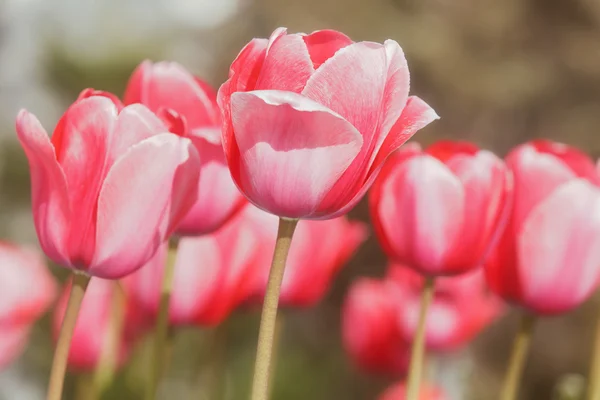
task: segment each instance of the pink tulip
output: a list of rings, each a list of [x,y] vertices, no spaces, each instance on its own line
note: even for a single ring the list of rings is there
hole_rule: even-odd
[[[407,372],[410,358],[410,345],[402,337],[398,327],[397,320],[398,305],[402,298],[397,286],[391,282],[362,278],[354,283],[348,293],[342,309],[342,336],[345,349],[356,365],[366,372],[402,376]]]
[[[125,104],[141,103],[160,116],[170,125],[172,131],[190,138],[199,154],[202,165],[198,187],[198,198],[194,205],[177,229],[177,233],[184,235],[200,235],[215,231],[234,215],[246,202],[234,184],[228,169],[221,142],[221,121],[220,114],[216,101],[216,95],[210,86],[192,75],[179,64],[171,62],[154,63],[145,60],[134,72],[128,84],[124,98]]]
[[[4,242],[0,242],[0,300],[0,361],[0,368],[9,364],[21,354],[27,343],[31,326],[50,306],[56,295],[56,283],[46,267],[43,258],[36,252]]]
[[[503,309],[501,300],[488,292],[483,271],[479,269],[454,277],[444,277],[436,279],[436,287],[433,301],[428,311],[426,323],[426,345],[428,349],[435,351],[449,351],[458,349],[471,341],[484,329],[499,317]],[[416,333],[420,309],[420,296],[424,280],[422,276],[407,267],[398,265],[390,265],[388,279],[398,285],[398,290],[402,295],[402,300],[397,303],[397,314],[399,329],[405,341],[412,342]]]
[[[402,382],[391,387],[384,392],[378,400],[406,400],[406,385]],[[447,398],[441,389],[436,387],[424,385],[420,390],[418,400],[446,400]]]
[[[86,291],[78,317],[69,352],[68,363],[71,368],[81,371],[90,371],[96,368],[104,352],[109,350],[111,332],[114,328],[113,324],[117,323],[114,304],[115,291],[120,290],[116,281],[92,278]],[[134,343],[149,325],[140,314],[130,308],[125,310],[122,332],[118,336],[119,341],[117,359],[119,365],[123,364],[127,359]],[[66,308],[71,286],[71,279],[64,286],[53,317],[53,331],[55,340],[58,336]],[[127,307],[127,302],[123,300],[123,306]]]
[[[382,245],[391,258],[429,276],[460,274],[473,269],[481,265],[506,217],[512,188],[512,178],[502,161],[493,154],[466,142],[449,142],[443,141],[422,152],[417,144],[405,147],[390,158],[373,187],[370,196],[370,210],[376,232]]]
[[[330,30],[317,31],[309,35],[286,33],[286,29],[279,28],[268,39],[255,39],[245,46],[231,66],[228,80],[220,87],[218,101],[224,117],[223,140],[226,158],[234,181],[247,198],[260,208],[279,216],[291,218],[326,219],[346,213],[359,201],[370,186],[385,159],[417,131],[439,117],[419,97],[409,96],[409,72],[402,49],[395,41],[389,40],[382,44],[367,42],[354,43],[342,33]]]
[[[515,182],[514,206],[506,229],[486,269],[488,282],[492,290],[508,301],[513,302],[538,314],[555,314],[569,311],[584,302],[596,289],[600,276],[600,190],[597,186],[600,179],[592,160],[581,152],[564,144],[543,140],[538,140],[519,146],[507,156],[507,164],[513,171]]]
[[[113,95],[87,89],[65,113],[56,127],[51,140],[35,116],[22,109],[17,118],[17,133],[30,163],[34,221],[42,248],[53,261],[93,276],[114,279],[128,274],[141,266],[154,255],[158,247],[172,232],[195,202],[200,164],[198,154],[189,140],[167,132],[167,127],[147,108],[139,104],[123,107]]]
[[[334,219],[323,221],[314,221],[304,220],[299,222],[294,235],[287,261],[280,293],[279,305],[285,307],[312,307],[325,296],[334,278],[342,267],[346,264],[358,248],[367,237],[368,231],[366,225],[357,221],[351,221],[344,217],[339,217]],[[278,218],[273,215],[252,207],[259,226],[263,228],[265,248],[262,252],[262,272],[259,276],[255,297],[261,301],[265,294],[278,225]]]
[[[258,232],[261,228],[254,219],[247,217],[248,209],[244,209],[228,223],[214,233],[194,238],[181,238],[176,256],[173,287],[170,303],[169,316],[172,325],[215,325],[221,322],[244,300],[252,293],[257,272],[261,271],[258,264],[263,258],[264,247],[262,235]],[[158,314],[161,292],[162,277],[167,258],[167,250],[165,245],[148,264],[135,273],[124,279],[124,284],[136,305],[144,312],[154,317]]]

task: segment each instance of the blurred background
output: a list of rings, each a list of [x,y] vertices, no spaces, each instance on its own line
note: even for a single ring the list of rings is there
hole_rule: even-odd
[[[83,88],[90,87],[122,93],[129,74],[142,59],[178,61],[217,88],[227,77],[228,67],[242,46],[254,37],[268,37],[275,27],[286,26],[292,32],[331,28],[343,31],[355,40],[381,41],[392,37],[404,48],[411,72],[411,90],[432,105],[442,119],[418,133],[415,139],[425,145],[441,138],[467,139],[503,155],[514,145],[532,138],[546,137],[578,146],[596,158],[600,153],[600,141],[597,137],[600,121],[600,2],[593,0],[306,0],[290,2],[267,0],[0,0],[0,238],[38,245],[31,217],[27,161],[15,137],[14,122],[18,109],[25,107],[37,115],[49,132],[67,106]],[[363,375],[348,362],[340,342],[340,306],[348,286],[358,275],[383,276],[386,260],[372,236],[341,274],[324,302],[317,308],[302,311],[286,310],[273,399],[288,400],[374,399],[392,381]],[[552,399],[556,385],[582,387],[581,377],[587,372],[598,298],[568,316],[542,320],[538,325],[524,379],[523,399]],[[466,351],[441,357],[437,374],[444,378],[460,372],[470,383],[465,399],[490,399],[498,391],[517,321],[511,313],[485,331]],[[0,399],[42,400],[52,355],[49,317],[37,324],[30,346],[20,360],[0,374]],[[191,330],[179,333],[162,391],[166,398],[190,399],[203,378],[201,363],[207,357],[209,332]],[[248,389],[258,326],[258,313],[241,313],[227,322],[227,368],[232,400],[243,398]],[[136,355],[105,398],[110,399],[141,399],[140,367],[144,358]],[[364,201],[350,215],[355,218],[369,220]],[[78,379],[71,376],[67,383],[68,399],[74,398]]]

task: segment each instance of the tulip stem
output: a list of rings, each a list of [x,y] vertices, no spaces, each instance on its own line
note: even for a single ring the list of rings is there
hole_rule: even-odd
[[[410,367],[407,380],[407,400],[418,400],[424,367],[425,355],[426,319],[428,310],[433,299],[435,287],[433,277],[426,277],[424,285],[421,294],[421,303],[418,323],[416,333],[412,345]]]
[[[169,342],[169,308],[174,276],[176,256],[178,244],[178,240],[173,240],[169,249],[166,263],[163,274],[160,300],[154,336],[154,346],[153,359],[151,363],[151,373],[149,381],[146,388],[146,400],[152,400],[156,398],[160,379],[162,374],[166,368],[171,346]]]
[[[114,287],[111,302],[111,312],[108,333],[103,346],[101,357],[93,375],[91,395],[89,400],[93,400],[101,398],[102,393],[112,381],[118,364],[122,332],[123,332],[125,313],[125,298],[123,290],[118,281],[113,282]]]
[[[504,382],[501,394],[501,400],[516,400],[518,391],[528,352],[536,319],[534,315],[526,313],[521,316],[520,326],[514,340],[513,347],[509,362],[508,370]]]
[[[47,394],[47,400],[62,400],[63,387],[71,341],[75,328],[79,312],[90,277],[80,273],[74,273],[69,298],[55,350],[50,376]]]
[[[272,361],[270,370],[269,385],[268,391],[269,397],[270,399],[274,389],[275,377],[275,373],[277,365],[280,345],[282,335],[285,324],[285,319],[283,314],[278,314],[276,319],[276,323],[273,344],[272,357]]]
[[[277,312],[280,290],[283,279],[286,262],[292,239],[298,220],[291,220],[280,218],[276,243],[265,295],[261,317],[254,373],[251,396],[251,400],[267,400],[269,395],[269,387],[273,346],[276,327]]]
[[[600,400],[600,313],[598,313],[597,317],[595,334],[594,343],[593,358],[588,380],[589,384],[587,395],[587,400]]]

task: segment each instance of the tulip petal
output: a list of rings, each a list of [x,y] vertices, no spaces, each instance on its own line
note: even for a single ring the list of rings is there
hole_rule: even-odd
[[[235,137],[240,153],[240,162],[244,164],[240,179],[246,195],[252,202],[274,214],[291,218],[311,215],[328,192],[359,152],[362,142],[361,134],[338,114],[302,96],[290,92],[268,91],[256,91],[244,93],[236,93],[231,97],[232,117]]]
[[[54,261],[66,266],[71,265],[67,248],[67,242],[70,219],[70,210],[66,179],[65,175],[56,158],[55,151],[46,132],[36,117],[22,109],[18,115],[16,125],[18,137],[28,159],[30,168],[33,212],[33,216],[37,233],[41,246],[46,254]]]
[[[270,43],[260,74],[254,90],[275,90],[288,91],[300,93],[304,87],[307,81],[314,71],[313,65],[305,43],[301,35],[295,34],[291,35],[284,35],[279,37]]]
[[[518,239],[519,271],[523,298],[526,305],[541,313],[555,313],[567,311],[577,306],[590,296],[596,288],[600,274],[600,190],[584,179],[576,179],[558,187],[546,200],[534,208],[524,223]]]
[[[106,278],[118,278],[132,272],[141,266],[152,257],[158,247],[181,221],[196,200],[200,163],[198,155],[190,141],[172,134],[161,134],[147,139],[130,148],[128,152],[116,161],[106,177],[98,202],[97,245],[95,256],[90,270],[91,274]]]
[[[20,356],[24,350],[26,348],[30,333],[30,325],[24,326],[16,326],[0,327],[0,369],[1,369],[8,365]]]
[[[319,68],[326,60],[330,58],[339,50],[353,43],[352,40],[342,33],[334,30],[320,30],[304,36],[303,39],[308,49],[314,68],[315,69]]]
[[[383,185],[380,204],[378,212],[381,227],[385,232],[398,260],[426,274],[439,274],[444,265],[445,258],[460,239],[465,203],[465,192],[460,182],[443,163],[433,157],[423,155],[412,157],[396,170]]]

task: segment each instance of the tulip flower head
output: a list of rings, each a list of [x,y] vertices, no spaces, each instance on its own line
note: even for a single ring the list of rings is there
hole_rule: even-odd
[[[512,178],[504,163],[492,153],[465,142],[439,142],[423,152],[417,144],[406,146],[394,154],[385,165],[370,194],[370,210],[376,234],[384,249],[393,260],[406,265],[427,276],[452,275],[459,274],[481,266],[484,259],[504,225],[510,201]]]
[[[600,190],[598,186],[600,179],[594,162],[582,152],[564,144],[543,140],[538,140],[518,146],[506,158],[507,165],[513,170],[515,183],[514,204],[506,229],[486,266],[487,279],[491,289],[505,299],[538,314],[548,315],[566,312],[576,307],[590,297],[597,287],[600,276]]]
[[[31,327],[35,322],[48,309],[55,298],[57,289],[54,279],[46,267],[42,257],[37,252],[0,241],[0,296],[2,300],[0,304],[0,368],[9,364],[21,354],[27,344]]]
[[[317,31],[310,34],[287,34],[285,29],[279,28],[268,39],[255,39],[246,45],[231,66],[228,80],[220,88],[217,98],[223,114],[222,136],[226,159],[235,183],[244,195],[258,207],[278,216],[293,219],[328,219],[346,213],[363,197],[388,155],[399,147],[417,131],[439,117],[419,97],[409,96],[409,72],[402,48],[391,39],[382,44],[367,42],[354,42],[340,32],[329,30]]]
[[[172,131],[189,138],[199,153],[202,166],[199,178],[197,200],[178,227],[176,232],[181,235],[199,235],[213,232],[221,226],[247,203],[234,184],[228,169],[221,142],[221,120],[214,90],[206,83],[194,76],[182,66],[173,62],[163,62],[153,63],[145,60],[133,73],[128,84],[124,97],[125,104],[142,103],[162,118]]]
[[[70,106],[58,123],[50,139],[36,117],[22,109],[17,118],[17,133],[30,164],[34,221],[40,244],[49,258],[66,267],[82,271],[92,276],[114,279],[119,278],[139,268],[153,256],[160,244],[166,240],[195,202],[200,165],[199,157],[190,140],[170,133],[164,123],[143,105],[135,104],[123,107],[114,95],[86,89],[77,101]]]

